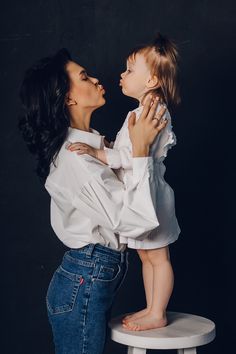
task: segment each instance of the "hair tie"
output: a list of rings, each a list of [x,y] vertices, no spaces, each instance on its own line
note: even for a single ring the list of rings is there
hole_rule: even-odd
[[[157,48],[160,54],[164,54],[165,52],[164,47],[162,46],[157,46]]]

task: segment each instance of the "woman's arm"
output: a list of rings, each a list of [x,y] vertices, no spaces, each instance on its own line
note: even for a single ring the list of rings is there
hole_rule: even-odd
[[[110,168],[99,163],[99,162],[88,155],[83,155],[83,164],[84,170],[88,175],[89,179],[75,195],[73,199],[74,206],[80,210],[99,225],[113,230],[122,236],[134,238],[139,236],[157,227],[159,223],[157,219],[155,207],[153,201],[153,197],[156,191],[153,191],[154,186],[152,182],[153,172],[153,161],[151,157],[148,157],[149,152],[149,148],[156,136],[164,127],[167,124],[164,122],[160,124],[153,118],[157,103],[156,101],[152,106],[146,106],[137,123],[134,115],[130,117],[128,126],[133,149],[133,183],[126,188],[116,177]],[[74,180],[81,178],[80,169],[75,166],[74,172],[78,174]],[[76,162],[78,158],[77,154],[73,154]],[[160,119],[165,112],[162,112],[159,119]]]
[[[123,183],[118,180],[116,176],[110,168],[92,160],[90,156],[83,157],[84,168],[87,170],[89,180],[85,183],[79,191],[75,192],[73,199],[73,203],[74,207],[90,218],[92,223],[110,229],[119,234],[125,237],[135,238],[146,232],[156,228],[159,224],[153,202],[151,192],[151,182],[153,167],[153,161],[151,157],[133,158],[133,183],[126,190]],[[79,169],[77,166],[76,170],[78,174],[77,178],[79,178]]]
[[[67,208],[65,212],[73,215],[73,207],[87,218],[94,229],[100,226],[111,230],[125,237],[135,238],[155,228],[159,225],[153,200],[153,195],[157,192],[152,190],[153,162],[152,157],[148,157],[149,147],[161,128],[157,128],[157,123],[152,121],[152,109],[148,108],[136,123],[134,118],[130,117],[129,124],[129,129],[132,145],[133,143],[133,176],[132,183],[127,187],[119,180],[111,169],[89,155],[78,156],[75,152],[71,152],[64,150],[63,154],[66,154],[61,167],[60,173],[57,178],[57,170],[55,167],[55,175],[51,174],[47,180],[45,186],[53,199],[60,206],[60,200],[64,200],[64,207]]]

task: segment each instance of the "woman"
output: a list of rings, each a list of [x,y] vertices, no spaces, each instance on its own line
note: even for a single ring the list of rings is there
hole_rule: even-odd
[[[127,190],[109,167],[88,155],[78,155],[68,149],[68,144],[79,141],[101,149],[104,145],[104,138],[90,127],[91,113],[105,103],[104,95],[105,91],[96,78],[88,76],[85,69],[73,61],[66,50],[62,49],[56,55],[41,60],[26,72],[20,95],[24,110],[19,126],[30,151],[37,157],[37,173],[44,182],[45,186],[51,197],[51,224],[57,236],[69,249],[65,254],[61,264],[54,273],[48,288],[46,299],[48,315],[53,331],[56,354],[98,354],[103,352],[105,342],[108,317],[113,299],[125,276],[127,269],[127,257],[125,246],[119,242],[119,236],[138,238],[159,225],[152,200],[150,181],[152,177],[152,158],[148,156],[150,146],[159,132],[166,125],[161,120],[162,115],[154,117],[158,102],[154,98],[147,101],[140,119],[136,123],[134,114],[130,117],[129,130],[133,152],[133,184]]]

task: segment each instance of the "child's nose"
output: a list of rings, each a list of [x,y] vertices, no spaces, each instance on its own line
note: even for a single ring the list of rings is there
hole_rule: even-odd
[[[122,74],[121,72],[121,77],[123,80],[124,75],[124,71]]]

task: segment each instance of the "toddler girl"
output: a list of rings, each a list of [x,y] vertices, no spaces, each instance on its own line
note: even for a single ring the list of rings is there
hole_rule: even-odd
[[[175,214],[175,207],[174,192],[164,179],[165,167],[163,161],[171,147],[176,144],[176,137],[172,130],[171,117],[167,108],[168,104],[177,104],[179,100],[176,80],[177,76],[177,59],[178,55],[175,43],[158,33],[154,41],[150,44],[138,47],[129,54],[127,60],[127,69],[121,76],[120,85],[124,94],[139,100],[139,107],[128,114],[121,129],[118,133],[112,148],[95,149],[85,144],[75,143],[70,146],[70,150],[78,150],[77,154],[88,154],[107,164],[114,169],[119,178],[124,182],[127,189],[132,181],[132,146],[129,138],[128,127],[128,122],[130,115],[134,115],[132,119],[139,119],[145,101],[148,95],[157,96],[160,102],[156,112],[155,119],[159,119],[160,115],[165,111],[164,118],[160,124],[164,126],[151,147],[150,154],[154,159],[154,170],[151,178],[152,184],[157,184],[158,194],[154,196],[159,224],[157,228],[147,235],[143,235],[136,239],[120,237],[120,242],[127,244],[129,248],[136,249],[142,262],[142,270],[146,299],[146,308],[123,319],[123,327],[129,330],[144,330],[163,327],[167,325],[166,310],[173,288],[174,276],[171,264],[168,245],[177,240],[180,230]]]

